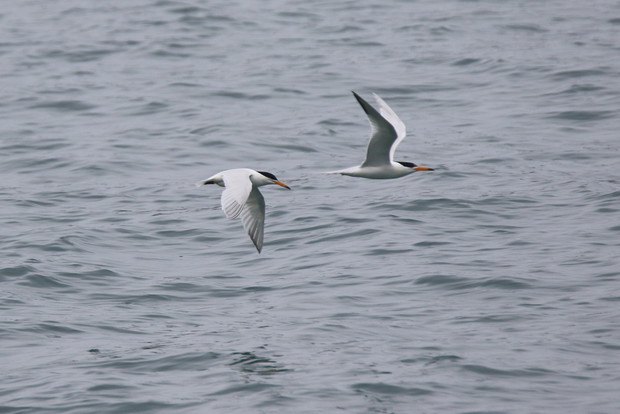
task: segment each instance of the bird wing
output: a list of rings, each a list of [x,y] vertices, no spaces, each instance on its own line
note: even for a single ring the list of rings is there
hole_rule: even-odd
[[[405,125],[402,121],[398,116],[386,102],[376,94],[372,93],[375,99],[379,106],[379,111],[383,118],[389,122],[392,126],[396,133],[396,140],[392,143],[390,151],[390,161],[393,161],[396,148],[405,137],[406,135],[406,129]]]
[[[240,215],[248,199],[253,188],[248,172],[242,169],[237,169],[235,170],[228,170],[223,175],[225,189],[222,194],[221,199],[221,203],[222,209],[228,219],[234,219]]]
[[[263,197],[257,187],[252,187],[252,189],[241,213],[241,216],[244,228],[254,244],[260,254],[262,248],[264,232],[265,208],[265,202]]]
[[[380,107],[381,113],[380,113],[361,97],[357,93],[353,92],[354,96],[362,107],[368,118],[371,128],[371,137],[369,142],[365,161],[361,165],[362,167],[371,166],[380,166],[390,164],[393,159],[393,155],[396,145],[405,137],[405,127],[398,117],[393,111],[382,99],[375,95]]]

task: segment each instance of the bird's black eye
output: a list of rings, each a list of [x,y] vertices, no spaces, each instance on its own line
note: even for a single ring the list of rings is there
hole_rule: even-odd
[[[271,173],[262,171],[259,171],[257,172],[273,180],[277,180],[276,176]]]
[[[413,168],[417,166],[416,164],[410,162],[398,161],[397,162],[404,166],[409,168]]]

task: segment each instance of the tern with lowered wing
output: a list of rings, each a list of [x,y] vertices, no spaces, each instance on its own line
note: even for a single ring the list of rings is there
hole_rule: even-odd
[[[278,180],[272,173],[243,168],[222,171],[205,180],[198,182],[196,186],[211,184],[216,184],[225,188],[221,197],[222,209],[228,219],[234,219],[241,216],[244,228],[248,234],[259,253],[262,249],[264,232],[265,208],[265,201],[257,187],[272,184],[278,185],[290,190],[289,186]]]

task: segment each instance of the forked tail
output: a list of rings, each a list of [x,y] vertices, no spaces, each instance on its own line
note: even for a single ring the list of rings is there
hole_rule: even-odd
[[[200,187],[204,185],[211,184],[215,184],[215,183],[210,177],[209,179],[201,180],[195,183],[195,184],[196,187]]]

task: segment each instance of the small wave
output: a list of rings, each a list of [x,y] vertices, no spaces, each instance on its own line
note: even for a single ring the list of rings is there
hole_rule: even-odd
[[[549,31],[545,28],[535,24],[511,24],[509,25],[504,25],[503,28],[514,31],[518,31],[536,33],[544,33]]]
[[[96,105],[92,105],[82,101],[76,100],[63,100],[59,101],[46,101],[29,106],[32,109],[50,109],[62,112],[75,112],[86,111],[92,109],[96,107]]]
[[[550,96],[573,95],[582,93],[597,92],[604,90],[605,88],[601,86],[590,84],[575,84],[561,91],[547,94],[543,94],[542,96]]]
[[[75,63],[84,62],[90,62],[99,60],[106,56],[122,51],[122,48],[110,49],[92,49],[81,47],[77,47],[76,50],[55,50],[47,51],[40,56],[44,58],[63,59],[69,62]]]
[[[47,334],[52,334],[56,335],[61,334],[78,334],[83,333],[83,331],[59,324],[61,323],[48,321],[38,324],[35,326],[23,330],[26,331]]]
[[[271,98],[271,96],[264,94],[248,94],[234,90],[220,90],[212,93],[213,96],[228,98],[236,99],[245,101],[250,100],[266,100]]]
[[[425,388],[411,387],[405,387],[378,382],[379,383],[358,383],[352,385],[352,389],[357,392],[378,394],[385,395],[400,395],[417,396],[433,394],[434,392]]]
[[[35,273],[37,271],[31,266],[21,265],[19,266],[15,266],[7,267],[0,269],[0,276],[15,277],[23,276],[31,273]]]
[[[234,394],[241,393],[245,395],[248,393],[255,393],[259,392],[276,387],[277,386],[273,384],[263,383],[249,383],[251,384],[238,385],[230,386],[214,392],[213,392],[208,395],[215,396],[220,396],[230,394]]]
[[[559,80],[580,78],[593,76],[597,77],[609,75],[609,70],[605,69],[583,69],[581,70],[576,70],[562,71],[556,72],[550,75],[554,79]]]
[[[594,199],[604,201],[615,201],[620,199],[620,189],[619,191],[615,191],[603,194],[598,194],[593,197]]]
[[[517,369],[511,370],[503,370],[480,365],[467,364],[462,366],[464,370],[478,374],[495,377],[500,376],[523,377],[536,377],[545,376],[553,373],[554,372],[545,369],[539,368]]]
[[[47,289],[52,288],[56,289],[60,288],[65,289],[72,288],[69,284],[64,283],[54,277],[40,274],[29,274],[21,279],[18,284],[31,287],[38,288],[43,288]]]
[[[155,114],[166,111],[169,107],[169,105],[163,102],[157,102],[153,101],[148,103],[147,103],[140,106],[136,109],[127,112],[127,116],[139,116]]]
[[[570,111],[566,111],[554,112],[549,113],[547,117],[553,119],[560,119],[574,121],[594,121],[612,118],[616,116],[616,113],[613,111],[603,110],[597,111],[575,110]]]
[[[478,63],[482,60],[481,59],[473,58],[463,58],[453,63],[454,66],[465,66],[473,64]]]
[[[232,354],[236,359],[228,365],[239,369],[245,373],[250,373],[264,376],[277,374],[290,371],[291,370],[285,368],[280,364],[273,360],[267,357],[262,357],[252,352],[240,352]]]
[[[308,241],[309,244],[323,243],[323,242],[335,240],[343,240],[351,238],[363,237],[376,233],[380,231],[376,229],[362,229],[356,231],[339,233],[321,237]]]
[[[524,281],[504,277],[496,278],[473,279],[451,275],[431,275],[418,278],[415,283],[418,284],[433,286],[440,286],[452,290],[473,289],[486,287],[505,290],[511,290],[532,289],[532,285]]]
[[[0,146],[1,153],[6,157],[12,154],[30,154],[34,151],[48,151],[59,150],[71,147],[71,144],[63,139],[48,138],[44,141],[38,140],[27,141],[22,138],[19,143],[4,145]]]
[[[182,371],[203,371],[220,359],[220,354],[213,352],[190,352],[182,354],[173,355],[150,359],[145,357],[120,357],[116,356],[112,359],[102,361],[93,365],[100,367],[104,367],[120,369],[130,369],[134,372],[159,372]]]
[[[105,301],[127,304],[152,303],[174,301],[184,301],[183,297],[177,295],[167,294],[136,294],[132,295],[124,294],[98,293],[88,296],[95,301]]]

